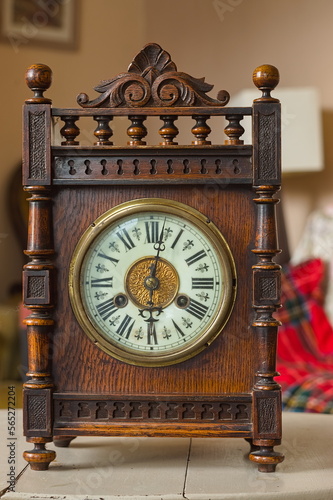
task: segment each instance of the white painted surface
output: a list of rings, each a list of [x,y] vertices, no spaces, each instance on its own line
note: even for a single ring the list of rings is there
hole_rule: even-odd
[[[36,472],[26,468],[17,483],[15,492],[5,493],[3,500],[47,499],[60,500],[115,500],[226,500],[241,499],[252,500],[265,498],[269,500],[287,499],[296,500],[333,500],[333,419],[331,415],[284,413],[283,418],[283,444],[275,449],[284,453],[286,457],[284,462],[278,466],[275,473],[264,474],[258,472],[256,466],[247,459],[249,445],[242,439],[203,439],[143,438],[79,437],[67,448],[57,448],[57,458],[47,471]],[[6,411],[1,411],[2,423],[1,452],[6,444]],[[5,454],[1,453],[1,484],[3,488],[7,466]],[[17,455],[17,473],[24,468],[24,461]],[[22,436],[18,441],[17,450],[27,449]]]

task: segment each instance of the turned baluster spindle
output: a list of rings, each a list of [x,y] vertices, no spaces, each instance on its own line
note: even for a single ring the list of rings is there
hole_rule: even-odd
[[[127,133],[130,138],[127,145],[133,146],[146,145],[146,142],[142,140],[147,134],[147,130],[143,122],[144,122],[147,116],[128,116],[132,123],[127,129]]]
[[[178,135],[179,131],[177,127],[176,127],[174,123],[178,118],[177,116],[171,116],[167,115],[169,116],[161,116],[161,120],[165,121],[164,122],[163,126],[160,128],[159,133],[163,140],[160,144],[161,145],[169,146],[170,145],[176,145],[179,143],[175,142],[174,143],[174,138]]]
[[[196,120],[196,123],[191,130],[192,134],[195,136],[195,140],[191,142],[194,145],[210,145],[212,141],[207,141],[206,139],[209,134],[210,134],[211,130],[210,126],[205,122],[211,117],[207,116],[198,115],[196,116],[191,117]]]
[[[65,123],[64,125],[60,131],[61,134],[65,139],[66,140],[61,142],[61,145],[68,146],[72,146],[79,145],[79,142],[75,140],[78,135],[80,134],[80,130],[77,126],[75,122],[78,120],[78,116],[65,116],[61,118]]]
[[[109,123],[112,119],[112,117],[108,116],[95,116],[94,119],[97,123],[97,126],[94,132],[94,134],[97,139],[97,141],[93,144],[99,146],[104,146],[113,145],[113,142],[109,140],[113,133],[112,129],[110,128]]]
[[[224,131],[228,138],[224,142],[225,145],[241,145],[245,142],[239,138],[244,133],[244,129],[240,123],[243,118],[243,115],[227,115],[226,118],[230,123],[225,127]]]

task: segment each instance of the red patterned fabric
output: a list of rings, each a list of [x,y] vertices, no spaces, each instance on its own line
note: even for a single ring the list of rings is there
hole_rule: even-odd
[[[320,411],[333,412],[333,328],[328,320],[322,305],[323,301],[322,287],[324,278],[325,270],[323,262],[319,259],[313,259],[296,266],[286,266],[282,273],[282,308],[275,314],[276,318],[282,322],[279,332],[277,355],[277,369],[282,375],[276,379],[282,385],[284,402],[286,407],[298,411]]]

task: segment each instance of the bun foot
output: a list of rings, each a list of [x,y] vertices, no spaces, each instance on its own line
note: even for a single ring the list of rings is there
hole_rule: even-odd
[[[47,470],[51,462],[56,458],[56,454],[53,450],[49,450],[45,449],[45,443],[35,443],[33,450],[29,451],[25,451],[23,454],[23,458],[29,463],[32,470],[40,471]]]
[[[68,447],[72,440],[75,439],[76,436],[54,436],[53,438],[53,442],[56,447]]]
[[[273,446],[261,446],[258,450],[252,451],[249,455],[249,459],[254,462],[258,464],[258,471],[267,473],[270,472],[275,472],[276,466],[284,460],[284,455],[280,453],[274,451]]]

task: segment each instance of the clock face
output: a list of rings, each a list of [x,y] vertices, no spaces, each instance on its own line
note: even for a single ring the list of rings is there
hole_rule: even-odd
[[[219,335],[231,312],[235,297],[236,283],[234,263],[229,247],[215,225],[197,211],[183,204],[168,200],[154,199],[139,199],[120,205],[102,215],[86,230],[77,246],[72,259],[69,283],[70,298],[74,312],[82,328],[97,345],[112,356],[129,363],[146,366],[161,366],[180,362],[193,356],[209,345]]]

